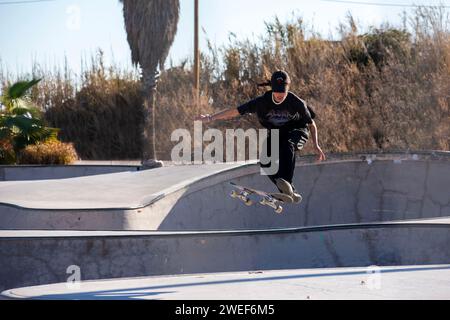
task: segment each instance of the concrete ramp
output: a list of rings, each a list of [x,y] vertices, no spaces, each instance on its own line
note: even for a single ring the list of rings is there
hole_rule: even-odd
[[[134,277],[244,271],[347,267],[388,266],[450,264],[450,219],[438,219],[409,222],[396,222],[308,227],[287,229],[193,232],[145,232],[131,231],[109,232],[79,231],[0,231],[0,290],[51,283],[66,282],[75,268],[79,269],[82,280],[91,280]]]
[[[276,190],[267,177],[260,175],[258,164],[227,164],[176,166],[138,172],[129,172],[59,180],[0,182],[0,229],[43,230],[156,230],[165,231],[188,230],[232,230],[299,227],[304,226],[402,220],[450,216],[450,152],[394,153],[379,154],[329,155],[329,161],[317,164],[307,157],[301,158],[297,165],[294,183],[305,199],[300,205],[285,205],[284,215],[276,215],[271,208],[258,205],[250,207],[228,196],[230,190],[229,181],[268,191]]]

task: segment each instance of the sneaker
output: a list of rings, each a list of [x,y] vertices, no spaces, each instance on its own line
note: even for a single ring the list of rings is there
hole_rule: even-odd
[[[292,183],[293,194],[291,196],[295,204],[296,202],[297,204],[301,202],[302,200],[302,196],[298,193],[297,193],[294,185]]]
[[[285,180],[281,178],[278,178],[275,180],[276,184],[276,185],[280,192],[282,192],[282,193],[290,196],[291,198],[293,194],[293,189],[290,183]]]
[[[298,193],[294,192],[292,196],[291,196],[293,200],[293,202],[298,204],[299,203],[302,201],[302,196]]]

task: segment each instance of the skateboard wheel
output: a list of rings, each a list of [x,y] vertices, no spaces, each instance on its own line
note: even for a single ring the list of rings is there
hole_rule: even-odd
[[[253,202],[252,200],[247,198],[247,200],[246,198],[244,203],[248,206],[250,206],[254,203]]]
[[[238,194],[237,195],[236,191],[233,190],[230,194],[231,197],[233,198],[237,198]]]
[[[277,214],[281,214],[283,210],[284,209],[280,206],[278,206],[275,210],[275,211]]]

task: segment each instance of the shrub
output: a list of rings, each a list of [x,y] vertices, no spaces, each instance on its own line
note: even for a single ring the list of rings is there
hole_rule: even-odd
[[[357,37],[353,37],[349,43],[349,47],[347,55],[349,60],[357,64],[360,68],[368,65],[371,60],[379,69],[387,62],[395,57],[399,61],[406,62],[409,57],[411,49],[411,36],[407,31],[390,28],[386,30],[380,29],[372,29],[371,32]]]
[[[72,143],[64,143],[57,140],[52,139],[44,142],[40,142],[35,145],[30,145],[25,148],[20,154],[18,160],[19,164],[31,164],[64,165],[71,164],[79,158],[76,152]]]
[[[14,149],[10,141],[6,140],[0,140],[0,165],[10,165],[15,164],[16,160]]]

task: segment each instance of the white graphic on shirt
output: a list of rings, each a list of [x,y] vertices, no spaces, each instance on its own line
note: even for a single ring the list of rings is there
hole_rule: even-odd
[[[300,115],[298,112],[293,114],[286,110],[270,110],[266,115],[266,120],[276,126],[281,126],[292,120],[298,120],[300,119]]]

